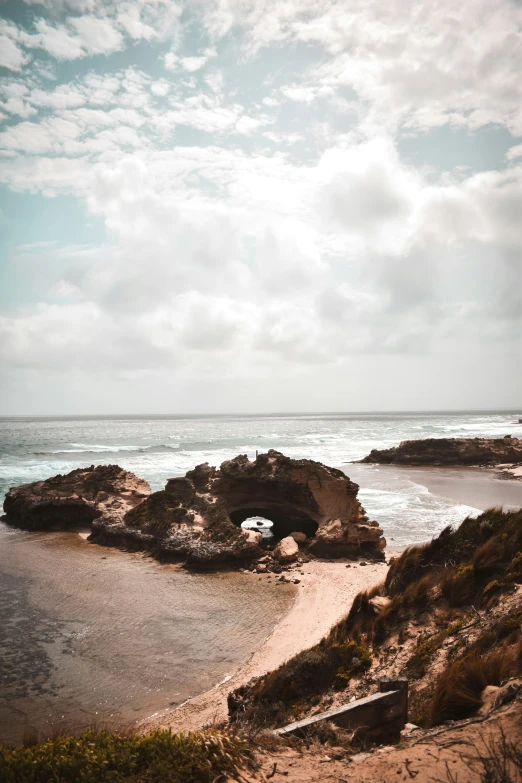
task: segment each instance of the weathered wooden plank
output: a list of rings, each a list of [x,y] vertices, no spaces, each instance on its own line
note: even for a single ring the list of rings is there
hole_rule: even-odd
[[[400,691],[390,691],[375,694],[290,724],[275,731],[281,736],[301,733],[306,729],[322,721],[330,720],[340,727],[353,729],[363,726],[372,728],[396,719],[402,712],[401,695]]]

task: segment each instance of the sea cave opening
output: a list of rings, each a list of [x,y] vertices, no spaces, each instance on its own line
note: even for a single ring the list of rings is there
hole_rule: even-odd
[[[268,543],[275,543],[294,532],[301,532],[305,534],[307,538],[311,538],[315,536],[318,528],[318,524],[305,514],[291,507],[274,509],[265,507],[252,507],[236,509],[230,512],[229,515],[234,524],[240,527],[244,521],[253,517],[258,517],[273,523],[271,529],[272,536],[266,539]]]

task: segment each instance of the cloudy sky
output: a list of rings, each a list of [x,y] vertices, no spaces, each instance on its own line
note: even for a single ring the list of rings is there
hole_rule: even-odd
[[[522,3],[514,0],[59,0],[0,0],[0,356],[2,363],[0,410],[2,414],[307,411],[503,408],[522,406]]]

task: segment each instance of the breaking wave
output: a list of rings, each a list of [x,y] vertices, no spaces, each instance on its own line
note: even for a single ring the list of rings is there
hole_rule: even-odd
[[[34,452],[35,455],[40,456],[51,454],[78,454],[82,453],[95,454],[104,454],[126,452],[153,453],[160,453],[164,451],[178,451],[180,447],[180,443],[170,444],[163,444],[143,447],[131,445],[127,446],[123,445],[76,444],[72,443],[72,448],[54,450],[47,452]]]

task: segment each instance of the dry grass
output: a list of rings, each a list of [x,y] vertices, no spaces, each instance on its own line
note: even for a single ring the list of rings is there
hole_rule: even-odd
[[[502,648],[485,657],[475,652],[470,653],[446,667],[437,680],[431,702],[429,719],[432,726],[448,720],[456,720],[471,717],[481,705],[481,693],[487,685],[501,686],[507,679],[521,673],[521,660],[520,651],[515,648]]]

